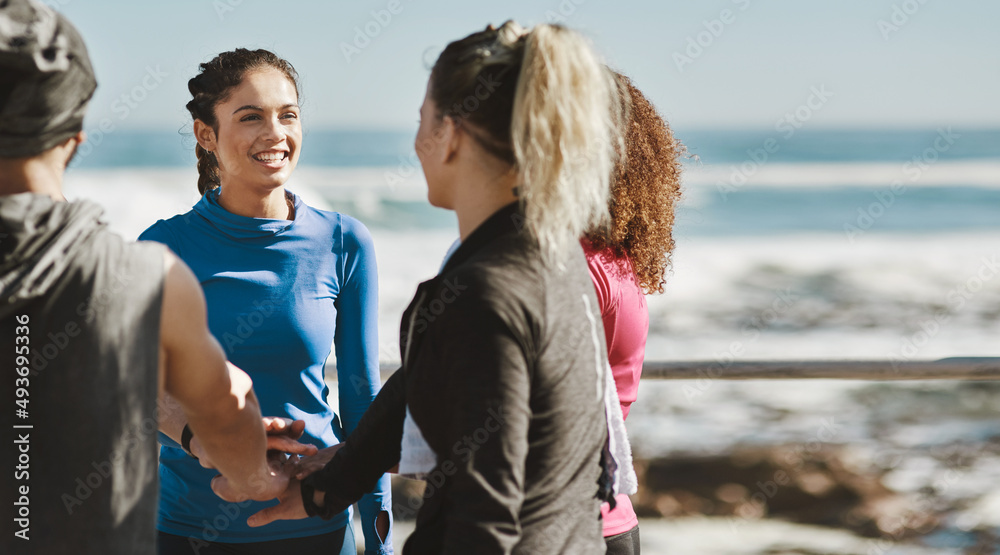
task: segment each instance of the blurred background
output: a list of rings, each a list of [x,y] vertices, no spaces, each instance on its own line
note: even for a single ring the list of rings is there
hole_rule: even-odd
[[[188,211],[198,198],[186,83],[200,63],[234,47],[269,48],[293,63],[302,77],[303,157],[288,187],[314,206],[350,214],[366,223],[375,237],[381,275],[380,324],[383,363],[398,361],[398,320],[418,282],[433,276],[457,230],[453,214],[430,207],[412,143],[429,68],[447,42],[512,18],[526,25],[556,21],[580,30],[655,103],[689,151],[667,293],[650,298],[651,325],[646,360],[711,360],[719,372],[734,359],[831,358],[924,359],[1000,355],[1000,37],[1000,3],[990,0],[848,0],[822,3],[785,0],[618,1],[596,0],[511,0],[493,3],[444,0],[367,0],[344,3],[313,0],[176,0],[169,2],[50,0],[78,26],[88,43],[100,82],[85,128],[89,136],[67,177],[66,196],[100,202],[113,229],[132,239],[155,220]],[[635,498],[645,553],[741,554],[746,553],[997,553],[1000,531],[1000,389],[983,383],[731,382],[707,379],[688,382],[643,382],[628,423],[644,486]],[[397,506],[420,494],[420,483],[398,480]],[[411,525],[403,511],[397,513],[397,544]]]

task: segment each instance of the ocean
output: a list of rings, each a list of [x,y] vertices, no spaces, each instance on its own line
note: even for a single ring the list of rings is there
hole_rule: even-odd
[[[916,358],[1000,354],[997,341],[1000,288],[992,262],[1000,251],[1000,131],[941,128],[916,131],[821,131],[802,129],[792,134],[724,130],[677,132],[690,152],[685,162],[684,197],[677,214],[673,268],[663,295],[650,297],[651,323],[648,359],[710,359],[728,351],[734,341],[742,342],[746,358],[806,357],[879,358],[904,349],[925,320],[944,315],[949,321],[917,347]],[[395,338],[398,318],[418,282],[435,274],[442,255],[458,233],[454,215],[429,205],[410,133],[317,131],[304,135],[301,163],[287,186],[314,205],[352,215],[367,224],[375,237],[382,283],[381,316],[384,361],[399,360]],[[116,132],[83,146],[66,178],[68,197],[87,197],[105,206],[111,227],[131,239],[153,222],[188,210],[198,199],[192,136],[179,132]]]
[[[783,132],[706,130],[676,131],[687,147],[682,204],[678,207],[672,268],[664,294],[649,297],[650,323],[646,360],[709,360],[721,366],[736,359],[932,359],[955,356],[1000,356],[1000,131],[941,128],[907,131],[787,129]],[[849,447],[900,499],[941,501],[942,526],[919,542],[921,553],[947,553],[978,540],[981,529],[998,530],[1000,494],[993,493],[1000,453],[984,447],[1000,435],[1000,389],[946,382],[887,384],[827,380],[739,382],[711,380],[707,383],[644,381],[627,423],[638,459],[716,456],[744,447],[816,443],[817,431],[833,426],[836,433],[821,440],[824,445]],[[356,216],[373,231],[379,265],[381,360],[388,364],[399,360],[397,333],[400,316],[419,282],[433,276],[458,230],[452,213],[428,206],[411,133],[311,131],[304,136],[301,163],[287,186],[312,205]],[[192,138],[180,132],[115,132],[82,149],[65,180],[68,198],[89,198],[104,206],[111,228],[131,239],[156,220],[186,211],[198,200]],[[978,463],[964,467],[944,491],[933,490],[936,479],[955,470],[955,459],[939,449],[956,444],[976,449]],[[903,553],[907,543],[888,536],[891,546],[878,553]],[[665,541],[678,553],[684,545]]]

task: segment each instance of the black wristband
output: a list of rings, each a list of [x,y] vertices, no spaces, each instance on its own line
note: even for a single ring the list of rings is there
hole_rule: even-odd
[[[181,445],[183,449],[188,455],[198,461],[198,457],[194,455],[191,449],[190,444],[193,437],[193,433],[190,428],[188,424],[185,424],[182,431],[181,440]]]
[[[300,490],[303,500],[303,506],[309,516],[318,516],[326,520],[332,519],[347,509],[351,504],[351,502],[334,494],[330,490],[317,486],[317,481],[320,473],[316,473],[303,479],[300,485]],[[325,492],[323,504],[318,506],[314,500],[314,495],[317,490]]]
[[[311,480],[306,479],[301,482],[300,489],[305,510],[309,517],[318,516],[324,519],[330,519],[333,515],[328,514],[329,510],[325,502],[323,507],[318,506],[314,501],[315,487],[312,485]]]

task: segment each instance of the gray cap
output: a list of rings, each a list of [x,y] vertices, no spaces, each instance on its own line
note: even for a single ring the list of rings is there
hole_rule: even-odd
[[[87,105],[96,88],[96,81],[83,38],[65,17],[35,0],[0,0],[0,157],[10,158],[34,156],[55,147],[81,130]]]

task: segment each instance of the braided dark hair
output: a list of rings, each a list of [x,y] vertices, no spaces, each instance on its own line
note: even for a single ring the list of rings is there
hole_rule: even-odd
[[[273,68],[282,72],[295,87],[297,97],[299,93],[298,74],[291,64],[270,51],[262,49],[252,50],[240,48],[230,51],[221,53],[209,62],[200,64],[199,74],[188,81],[188,89],[194,98],[185,105],[193,119],[200,120],[218,132],[218,124],[215,114],[215,107],[227,98],[232,89],[240,85],[245,75],[252,71],[267,68]],[[197,145],[196,150],[199,175],[198,188],[201,195],[220,186],[220,179],[218,162],[214,154]]]

